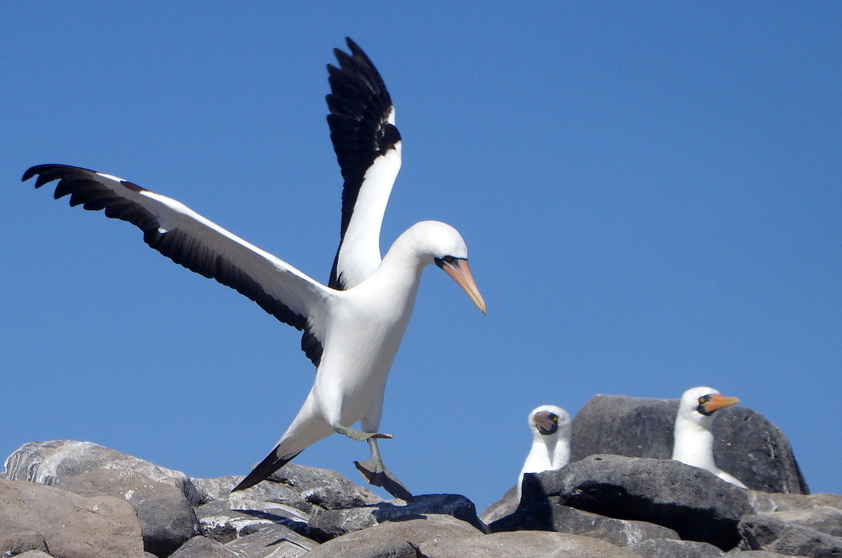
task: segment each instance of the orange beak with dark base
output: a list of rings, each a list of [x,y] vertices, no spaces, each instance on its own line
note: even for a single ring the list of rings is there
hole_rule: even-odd
[[[472,276],[468,263],[466,259],[454,258],[449,257],[442,259],[436,259],[436,264],[450,276],[465,292],[482,312],[486,315],[486,305]]]
[[[735,397],[728,397],[717,394],[710,394],[705,397],[706,401],[700,403],[699,410],[705,414],[709,414],[717,410],[737,404],[740,400]]]

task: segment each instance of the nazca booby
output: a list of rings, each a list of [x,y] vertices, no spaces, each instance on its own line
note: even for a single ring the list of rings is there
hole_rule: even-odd
[[[528,424],[532,434],[533,442],[518,479],[517,491],[520,498],[523,478],[525,473],[536,473],[548,470],[560,469],[569,463],[572,428],[570,415],[563,409],[554,405],[541,405],[529,413]]]
[[[178,202],[111,175],[77,167],[52,164],[34,166],[23,173],[23,182],[37,175],[35,188],[57,180],[55,199],[70,195],[70,206],[82,205],[87,210],[105,210],[105,216],[130,222],[142,230],[146,244],[190,270],[237,290],[281,321],[303,331],[301,348],[317,368],[314,384],[301,409],[272,451],[234,490],[243,490],[261,482],[313,443],[335,432],[369,443],[370,462],[355,464],[368,481],[407,501],[412,495],[383,464],[376,439],[392,436],[378,433],[387,376],[410,319],[423,269],[433,263],[450,275],[485,315],[486,306],[469,269],[466,244],[454,227],[433,220],[416,223],[397,238],[381,262],[379,247],[380,226],[391,188],[400,167],[401,139],[394,122],[394,107],[380,75],[363,51],[350,39],[346,39],[352,55],[334,49],[341,68],[328,67],[332,92],[328,97],[330,134],[344,178],[341,238],[328,287],[324,286],[282,260],[245,241]],[[361,430],[350,428],[359,421]]]
[[[672,458],[689,465],[706,469],[726,481],[741,488],[747,488],[742,482],[716,466],[713,453],[714,441],[712,430],[713,414],[716,410],[731,406],[739,402],[739,398],[721,396],[717,390],[709,387],[695,387],[684,392],[680,401],[674,428],[674,444]]]

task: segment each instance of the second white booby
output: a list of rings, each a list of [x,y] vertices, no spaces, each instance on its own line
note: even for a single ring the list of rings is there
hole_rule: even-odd
[[[674,429],[674,445],[672,458],[689,465],[706,469],[726,481],[741,488],[747,488],[741,481],[716,466],[713,453],[714,441],[712,430],[713,414],[716,410],[731,406],[739,402],[739,398],[722,396],[713,388],[701,386],[685,391],[680,401]]]
[[[563,409],[554,405],[541,405],[529,413],[528,423],[533,439],[532,445],[519,476],[517,488],[520,497],[523,478],[525,473],[536,473],[548,470],[560,469],[569,463],[572,426],[570,415]]]
[[[335,432],[369,443],[370,462],[357,464],[370,483],[381,486],[395,496],[408,500],[412,494],[383,466],[376,440],[391,436],[378,433],[387,376],[411,316],[423,268],[434,263],[458,283],[484,314],[487,308],[468,267],[466,243],[453,227],[437,221],[418,222],[398,237],[383,259],[372,266],[372,234],[379,236],[380,220],[400,162],[400,137],[393,123],[394,111],[382,81],[366,56],[352,41],[348,40],[353,56],[336,51],[343,70],[331,69],[331,86],[339,82],[343,94],[328,100],[332,115],[331,134],[346,184],[343,193],[342,240],[329,286],[322,285],[280,259],[252,245],[172,199],[140,187],[118,177],[78,167],[51,164],[32,167],[23,174],[24,181],[36,176],[36,188],[57,180],[55,199],[70,195],[70,206],[82,205],[87,210],[104,210],[107,217],[128,221],[142,230],[145,243],[188,269],[237,290],[279,320],[303,331],[302,348],[317,368],[314,384],[300,411],[272,451],[234,490],[246,489],[262,481],[310,445]],[[360,246],[368,249],[369,254],[363,257]],[[361,430],[351,428],[359,421]],[[349,262],[365,262],[363,267]]]

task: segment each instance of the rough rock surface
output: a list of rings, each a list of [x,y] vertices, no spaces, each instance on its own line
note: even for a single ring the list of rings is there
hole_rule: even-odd
[[[317,542],[304,537],[281,525],[267,525],[255,532],[226,544],[226,548],[235,552],[240,556],[246,556],[250,558],[287,558],[305,554],[319,546]]]
[[[411,519],[404,521],[383,523],[361,531],[350,533],[327,542],[309,554],[308,558],[359,558],[381,556],[395,558],[417,558],[420,545],[431,540],[463,539],[475,536],[481,536],[482,532],[467,523],[449,516],[439,515],[430,515],[423,519]]]
[[[403,521],[416,518],[422,518],[430,514],[446,514],[466,522],[481,530],[485,526],[478,520],[474,504],[465,497],[457,495],[424,495],[416,497],[414,501],[409,503],[396,500],[364,507],[326,510],[314,513],[309,523],[312,532],[317,538],[325,540],[333,538],[389,521]]]
[[[671,460],[660,460],[609,455],[595,455],[571,464],[559,470],[530,475],[524,478],[521,510],[528,510],[530,519],[538,530],[541,522],[551,529],[552,508],[560,504],[611,517],[650,522],[673,529],[684,539],[710,543],[726,550],[738,546],[740,538],[737,526],[741,517],[752,512],[745,491],[723,481],[708,471]]]
[[[670,539],[646,539],[631,544],[625,547],[636,554],[650,558],[718,558],[724,555],[720,549],[710,544],[698,542]]]
[[[150,462],[89,442],[60,440],[47,442],[38,442],[26,444],[11,454],[5,461],[5,472],[8,480],[23,480],[48,485],[54,485],[67,478],[99,468],[114,469],[139,473],[154,481],[172,485],[182,490],[190,503],[196,505],[199,499],[197,491],[184,473],[158,466]]]
[[[788,555],[809,556],[818,558],[842,556],[842,538],[829,535],[812,528],[790,523],[769,515],[753,515],[742,518],[739,527],[742,538],[740,548],[746,550],[766,550]]]
[[[637,558],[638,555],[600,540],[582,536],[540,531],[531,533],[523,531],[493,534],[460,539],[431,540],[419,546],[420,555],[430,558],[522,558],[526,556],[533,558]]]
[[[167,556],[177,549],[185,542],[199,533],[199,523],[193,509],[182,491],[171,484],[154,481],[143,475],[130,471],[114,469],[96,469],[63,479],[57,486],[62,489],[84,496],[110,495],[127,501],[134,506],[141,525],[145,550],[157,556]]]
[[[50,553],[65,558],[110,558],[116,556],[143,558],[143,547],[140,525],[133,507],[123,500],[110,496],[87,498],[56,488],[27,482],[0,480],[0,533],[9,534],[35,531],[41,534]]]
[[[41,532],[33,530],[7,531],[9,527],[3,524],[3,532],[0,532],[0,556],[15,556],[30,551],[47,551],[46,540]]]
[[[247,506],[233,498],[229,500],[215,500],[202,505],[196,508],[196,514],[199,520],[202,534],[224,544],[256,532],[267,526],[279,525],[306,536],[310,534],[310,515],[297,509],[283,504],[271,502],[259,502],[251,501]]]
[[[231,497],[232,501],[251,502],[274,502],[286,504],[310,514],[317,509],[330,509],[363,506],[382,502],[382,499],[366,488],[357,485],[333,471],[289,463],[264,481],[247,490],[231,495],[231,490],[243,478],[236,476],[223,477],[216,479],[189,479],[198,496],[198,504]]]
[[[213,540],[201,536],[197,536],[187,541],[184,545],[171,555],[172,558],[241,558],[238,554],[233,551],[228,549],[223,545]]]
[[[489,525],[489,531],[494,532],[517,531],[526,529],[533,530],[550,530],[562,533],[582,535],[601,539],[622,547],[630,547],[643,540],[664,539],[679,539],[678,533],[671,529],[650,522],[618,519],[575,509],[571,507],[557,503],[549,506],[537,506],[543,511],[541,516],[536,515],[533,508],[527,505],[518,511]]]
[[[609,454],[660,459],[670,459],[672,452],[674,423],[679,399],[659,399],[604,395],[594,395],[577,414],[572,423],[571,461],[577,461],[594,454]],[[767,492],[808,494],[809,490],[796,461],[788,440],[779,429],[757,412],[742,406],[735,406],[716,411],[713,431],[715,440],[714,455],[718,466],[744,482],[749,488]]]
[[[556,471],[526,476],[522,502],[513,491],[478,518],[473,503],[459,495],[419,495],[413,503],[384,499],[332,472],[289,463],[268,481],[233,495],[229,492],[242,477],[197,479],[91,443],[62,441],[27,444],[6,460],[8,480],[0,480],[0,555],[34,558],[117,556],[196,558],[292,558],[297,556],[363,558],[499,558],[528,556],[686,558],[779,558],[783,556],[842,556],[842,495],[768,492],[768,482],[758,490],[740,490],[703,470],[670,460],[595,454]],[[735,415],[757,439],[741,442],[747,448],[763,447],[777,452],[789,442],[772,437],[758,416]],[[669,438],[654,436],[662,451],[671,443],[672,409],[652,414],[651,406],[637,405],[639,421],[668,419],[664,428]],[[625,415],[629,409],[615,405],[616,416]],[[786,450],[775,455],[787,462]]]
[[[512,486],[503,496],[500,500],[489,505],[480,515],[480,520],[489,525],[496,521],[505,517],[513,513],[518,507],[520,501],[517,490],[517,486]]]

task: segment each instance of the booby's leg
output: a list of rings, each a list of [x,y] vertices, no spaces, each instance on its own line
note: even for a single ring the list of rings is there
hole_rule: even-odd
[[[394,438],[389,434],[365,432],[338,424],[333,426],[334,431],[338,433],[346,436],[356,441],[366,441],[377,438],[388,439]]]
[[[415,499],[408,490],[385,466],[381,458],[377,441],[378,436],[370,436],[367,440],[370,450],[370,461],[366,462],[354,462],[357,469],[367,480],[372,485],[382,487],[392,495],[405,501],[409,502]]]

